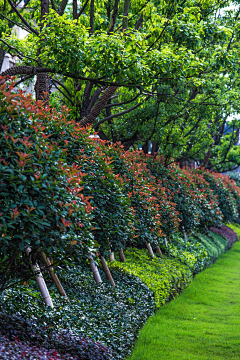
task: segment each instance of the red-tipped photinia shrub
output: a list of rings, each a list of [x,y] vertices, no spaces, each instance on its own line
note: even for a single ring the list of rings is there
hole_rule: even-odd
[[[236,200],[233,195],[233,187],[230,191],[230,181],[228,181],[227,177],[221,174],[215,173],[208,170],[199,168],[194,171],[197,173],[202,174],[205,180],[209,183],[210,187],[213,191],[213,194],[217,197],[218,205],[223,215],[224,222],[229,222],[233,221],[238,218],[239,215],[237,209],[237,205]],[[239,196],[236,193],[235,196]]]
[[[65,164],[64,157],[65,151],[55,142],[50,141],[51,134],[47,131],[51,124],[45,122],[46,112],[41,109],[36,110],[32,105],[30,97],[26,97],[21,94],[13,94],[2,80],[0,86],[0,207],[1,211],[0,218],[0,250],[1,266],[9,270],[5,277],[0,279],[0,289],[4,287],[4,283],[15,275],[9,268],[15,264],[15,270],[22,268],[22,256],[24,256],[26,247],[31,247],[33,252],[44,251],[52,255],[57,261],[71,253],[80,256],[88,253],[93,246],[93,237],[91,233],[92,206],[81,192],[84,176],[78,164]]]
[[[191,169],[183,170],[187,175],[191,181],[197,188],[199,190],[198,197],[198,204],[200,217],[199,220],[199,229],[204,228],[212,226],[221,224],[223,220],[223,216],[218,204],[217,196],[215,195],[213,190],[210,187],[209,183],[204,179],[204,175],[197,170]]]
[[[104,151],[112,158],[114,171],[119,177],[124,185],[124,190],[131,201],[132,210],[135,217],[134,228],[134,241],[131,242],[141,247],[150,242],[154,247],[158,241],[163,243],[163,238],[170,233],[177,231],[179,224],[178,212],[175,209],[176,204],[172,202],[168,195],[168,191],[150,172],[145,161],[145,157],[138,151],[128,152],[124,152],[120,144],[116,144],[106,147]]]
[[[77,166],[82,170],[77,172],[83,179],[80,185],[82,193],[93,208],[92,214],[93,218],[92,221],[93,225],[92,230],[95,240],[95,244],[103,255],[108,255],[110,250],[114,251],[125,247],[126,241],[131,239],[133,235],[133,215],[131,209],[131,202],[128,196],[123,191],[123,185],[119,175],[113,173],[111,164],[112,160],[102,150],[106,145],[100,146],[89,137],[90,133],[89,129],[82,128],[79,124],[74,121],[69,119],[67,109],[64,108],[60,117],[52,108],[51,113],[47,113],[44,122],[46,125],[45,133],[49,136],[49,146],[55,145],[61,152],[61,158],[64,162],[68,166],[74,163],[77,168]]]

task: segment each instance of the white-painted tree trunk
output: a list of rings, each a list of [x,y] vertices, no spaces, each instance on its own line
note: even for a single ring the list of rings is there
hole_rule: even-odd
[[[168,247],[168,245],[166,237],[164,238],[165,246]]]
[[[111,261],[115,261],[114,252],[111,252],[109,256],[109,260]]]
[[[183,232],[184,240],[188,241],[187,240],[186,232],[184,226],[182,226],[182,227]]]
[[[39,287],[41,294],[46,305],[51,306],[49,307],[53,308],[53,303],[47,287],[45,281],[38,265],[37,266],[37,262],[34,266],[31,261],[31,266],[35,274],[35,277]],[[26,250],[27,255],[29,255],[31,251],[31,248],[27,247]]]

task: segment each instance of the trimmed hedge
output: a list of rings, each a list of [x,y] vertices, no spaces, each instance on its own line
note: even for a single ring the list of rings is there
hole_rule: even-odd
[[[192,280],[192,273],[190,269],[176,260],[165,258],[160,258],[156,257],[152,259],[147,252],[147,250],[129,249],[125,252],[126,261],[124,263],[117,261],[107,263],[111,268],[120,270],[124,273],[133,275],[141,279],[148,287],[154,293],[156,306],[158,308],[168,301],[176,297]]]
[[[231,229],[226,226],[222,226],[218,228],[211,228],[211,230],[204,234],[202,234],[198,233],[194,234],[193,239],[195,239],[201,243],[205,248],[208,253],[210,260],[211,263],[214,263],[220,255],[227,251],[231,247],[233,239],[237,239],[237,236]],[[231,234],[231,240],[229,240],[230,238],[229,233]],[[226,234],[228,234],[229,238],[229,239],[227,238]]]

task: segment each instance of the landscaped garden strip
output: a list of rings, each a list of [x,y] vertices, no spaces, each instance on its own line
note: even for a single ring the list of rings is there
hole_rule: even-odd
[[[201,360],[222,360],[239,359],[240,347],[239,343],[240,329],[239,309],[240,297],[240,242],[236,242],[231,250],[221,256],[213,266],[196,275],[194,280],[182,293],[178,298],[173,301],[162,306],[154,316],[149,319],[147,323],[143,328],[129,360],[157,360],[161,359],[168,360],[184,360],[188,359]],[[232,228],[240,235],[240,228],[233,224]]]
[[[57,274],[67,292],[70,303],[60,298],[55,288],[48,282],[49,289],[54,305],[53,309],[45,307],[38,289],[34,281],[29,281],[26,286],[20,286],[5,292],[1,299],[0,306],[0,333],[7,336],[12,335],[22,340],[29,341],[33,344],[39,343],[46,348],[55,349],[63,354],[69,352],[73,355],[78,355],[78,359],[85,359],[90,342],[83,338],[91,339],[92,352],[89,352],[89,359],[97,359],[97,355],[102,355],[98,345],[94,346],[95,341],[112,349],[110,353],[114,354],[114,359],[122,359],[128,354],[137,335],[139,330],[154,311],[155,305],[153,293],[140,279],[133,276],[113,271],[114,280],[116,285],[115,289],[106,281],[99,286],[95,282],[89,269],[77,265],[71,268],[58,269]],[[73,334],[73,339],[68,339],[66,335],[60,335],[67,330]],[[16,319],[3,314],[13,315],[18,314]],[[82,341],[74,341],[74,337],[79,336]],[[104,273],[100,270],[101,276],[104,281]]]

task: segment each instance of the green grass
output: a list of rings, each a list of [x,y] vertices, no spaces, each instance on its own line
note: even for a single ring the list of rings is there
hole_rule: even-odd
[[[240,359],[240,242],[236,242],[230,251],[220,257],[214,265],[196,276],[193,282],[182,293],[177,299],[161,307],[155,315],[149,319],[147,323],[143,328],[133,351],[132,356],[128,360],[199,360],[221,360]]]

